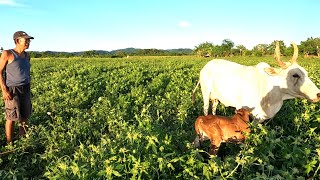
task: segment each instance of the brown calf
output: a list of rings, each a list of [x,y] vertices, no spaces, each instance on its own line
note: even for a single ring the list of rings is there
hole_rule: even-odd
[[[215,115],[201,116],[196,119],[195,125],[195,129],[197,136],[193,143],[197,147],[201,146],[202,141],[209,139],[211,140],[210,154],[216,154],[220,146],[221,142],[243,142],[245,138],[243,132],[249,133],[250,131],[248,124],[249,120],[249,111],[244,109],[236,110],[236,114],[231,117],[232,118],[221,116]]]

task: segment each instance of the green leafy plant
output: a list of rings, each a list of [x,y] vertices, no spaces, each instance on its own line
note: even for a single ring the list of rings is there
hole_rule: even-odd
[[[197,101],[193,105],[191,101],[191,95],[198,79],[200,70],[210,59],[178,56],[180,57],[130,57],[130,59],[113,58],[107,59],[32,59],[32,88],[33,114],[30,120],[27,138],[17,138],[14,145],[0,146],[0,179],[28,179],[33,178],[42,179],[186,179],[294,179],[319,178],[320,166],[320,117],[319,113],[320,105],[297,99],[287,101],[273,120],[263,125],[251,124],[252,133],[248,134],[248,139],[242,145],[227,144],[224,149],[226,151],[223,159],[217,156],[201,156],[208,150],[194,148],[191,142],[195,139],[194,122],[198,115],[202,115],[202,103],[201,92],[197,93]],[[320,88],[320,65],[314,60],[299,59],[299,63],[309,72],[309,76]],[[263,60],[275,67],[273,57],[235,57],[230,60],[247,65],[254,65]],[[217,112],[222,115],[233,115],[233,109],[219,105]],[[4,126],[5,120],[2,114],[0,125]],[[0,133],[4,134],[4,130],[0,128]]]

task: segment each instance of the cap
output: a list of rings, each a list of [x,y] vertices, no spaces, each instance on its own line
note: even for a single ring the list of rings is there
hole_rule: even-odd
[[[28,35],[26,32],[22,31],[18,31],[14,33],[13,38],[15,40],[19,38],[34,39],[34,37]]]

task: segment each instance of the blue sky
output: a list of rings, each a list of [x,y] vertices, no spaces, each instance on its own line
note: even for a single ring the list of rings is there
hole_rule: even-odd
[[[184,48],[193,48],[199,44],[207,41],[216,44],[221,44],[223,39],[230,39],[237,45],[241,44],[250,49],[257,44],[268,44],[275,40],[283,40],[287,46],[292,40],[298,44],[310,37],[320,37],[319,0],[90,0],[0,0],[0,15],[1,19],[0,34],[0,47],[6,49],[15,47],[12,38],[14,31],[23,30],[35,38],[31,43],[29,50],[40,51],[50,50],[55,51],[64,51],[68,52],[90,50],[112,50],[131,47],[138,48],[154,48],[161,49]]]

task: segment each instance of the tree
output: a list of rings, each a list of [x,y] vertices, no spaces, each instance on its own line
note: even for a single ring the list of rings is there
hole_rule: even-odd
[[[234,46],[234,42],[229,39],[224,39],[221,46],[224,53],[224,56],[228,56],[232,53],[232,49]]]
[[[72,55],[71,53],[64,52],[60,52],[58,55],[58,57],[64,58],[68,58],[73,56]]]
[[[55,54],[53,52],[49,51],[45,51],[41,53],[41,57],[46,58],[55,57]]]
[[[195,47],[194,52],[194,54],[198,55],[199,57],[212,56],[214,51],[213,52],[214,46],[212,43],[206,42],[204,43],[202,43]]]
[[[320,43],[320,38],[316,38],[310,37],[312,38],[309,38],[305,41],[301,41],[300,49],[301,49],[305,57],[308,57],[310,55],[315,55],[319,56],[320,55],[319,51]]]
[[[40,52],[30,51],[29,54],[31,58],[38,58],[42,57],[42,54]]]
[[[215,57],[220,57],[224,56],[224,51],[222,47],[223,46],[216,45],[214,47],[213,45],[212,55]]]
[[[89,51],[85,51],[82,56],[85,57],[94,57],[98,55],[98,54],[95,50],[91,50]]]
[[[255,46],[254,46],[252,51],[253,55],[258,56],[262,56],[267,54],[268,44],[259,44]]]
[[[124,52],[122,51],[117,51],[115,55],[118,57],[122,57],[120,58],[125,57],[128,55]]]
[[[247,51],[248,51],[246,47],[243,45],[239,45],[235,47],[237,48],[234,50],[238,50],[235,52],[239,52],[240,57],[241,56],[245,56]]]
[[[266,52],[267,55],[273,55],[275,50],[276,44],[276,41],[278,41],[279,43],[280,49],[280,53],[284,55],[289,55],[285,53],[287,48],[286,47],[283,41],[283,40],[277,40],[275,41],[274,40],[271,44],[267,45]]]
[[[288,46],[290,47],[286,47],[283,52],[283,55],[286,56],[292,56],[294,52],[293,46]],[[281,47],[280,48],[281,50]]]

